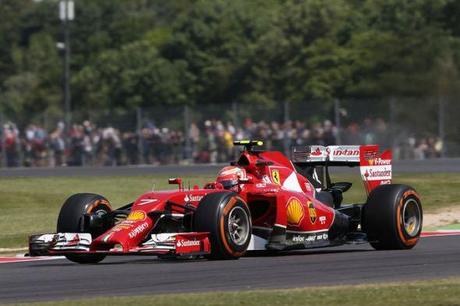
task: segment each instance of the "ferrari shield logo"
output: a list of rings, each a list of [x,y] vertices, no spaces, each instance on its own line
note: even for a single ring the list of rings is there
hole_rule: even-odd
[[[308,209],[311,223],[314,224],[317,218],[316,210],[313,203],[309,201],[308,204]]]
[[[272,170],[271,173],[272,179],[275,184],[281,185],[280,178],[279,170]]]

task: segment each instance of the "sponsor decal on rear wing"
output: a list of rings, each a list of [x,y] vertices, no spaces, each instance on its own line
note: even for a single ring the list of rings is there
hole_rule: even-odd
[[[392,157],[392,152],[389,150],[384,151],[383,153],[379,154],[379,146],[375,145],[371,145],[367,146],[361,146],[360,151],[360,171],[361,175],[366,191],[369,193],[375,188],[380,185],[385,184],[391,184],[392,176],[392,167],[391,163]]]
[[[293,147],[291,157],[294,164],[306,164],[314,166],[359,166],[361,175],[365,188],[368,193],[380,184],[390,184],[392,177],[392,168],[391,163],[392,155],[390,149],[380,154],[378,145],[364,145],[322,146],[314,146]]]
[[[292,154],[292,161],[295,163],[301,163],[324,164],[329,163],[333,164],[340,163],[351,166],[358,166],[360,163],[360,148],[365,146],[344,146],[320,146],[312,145],[314,146],[293,147]]]

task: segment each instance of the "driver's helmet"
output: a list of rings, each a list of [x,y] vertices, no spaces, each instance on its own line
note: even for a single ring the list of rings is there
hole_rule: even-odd
[[[246,177],[246,171],[243,169],[239,167],[233,166],[227,166],[222,169],[219,173],[216,181],[221,184],[226,189],[231,189],[237,185],[239,180],[241,179],[245,179]]]

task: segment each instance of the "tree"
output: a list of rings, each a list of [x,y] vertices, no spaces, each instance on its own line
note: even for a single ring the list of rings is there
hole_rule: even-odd
[[[217,103],[233,101],[241,98],[247,86],[246,78],[252,64],[251,60],[254,54],[256,41],[268,29],[269,16],[276,3],[265,1],[226,1],[220,0],[218,1],[199,1],[185,14],[179,17],[173,26],[173,39],[165,48],[164,53],[166,57],[176,60],[182,60],[188,63],[188,69],[194,81],[188,84],[188,92],[193,103]]]
[[[11,117],[23,122],[27,119],[31,119],[31,114],[39,114],[44,112],[59,113],[60,105],[62,100],[61,89],[61,61],[57,52],[53,38],[49,35],[45,33],[39,33],[31,36],[28,49],[12,48],[12,57],[14,61],[15,73],[7,78],[4,82],[4,91],[0,98],[0,111]]]
[[[285,3],[274,17],[271,27],[258,41],[251,71],[251,84],[252,91],[248,95],[249,99],[269,103],[276,103],[276,101],[287,101],[302,102],[314,99],[321,99],[325,101],[330,101],[345,89],[351,72],[350,61],[348,57],[349,51],[344,45],[342,32],[347,16],[351,13],[348,5],[343,1],[308,1],[302,2],[290,1]]]
[[[188,82],[189,75],[186,70],[186,63],[182,61],[171,61],[161,57],[154,41],[141,40],[124,46],[118,50],[111,50],[101,53],[94,62],[84,68],[76,75],[73,83],[76,93],[76,100],[81,101],[80,110],[90,106],[94,108],[115,108],[129,110],[139,106],[145,107],[163,104],[171,105],[176,104],[182,104],[187,102],[187,96],[183,89],[184,83]]]
[[[436,82],[437,76],[435,72],[438,60],[443,57],[450,50],[448,33],[441,27],[439,21],[445,1],[418,0],[414,1],[385,1],[366,1],[362,7],[363,24],[355,30],[348,45],[352,52],[354,66],[353,83],[348,89],[348,94],[355,96],[385,96],[390,95],[417,96],[431,94],[430,90]]]

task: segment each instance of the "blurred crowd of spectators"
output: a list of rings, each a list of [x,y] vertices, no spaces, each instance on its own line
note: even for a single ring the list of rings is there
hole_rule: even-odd
[[[99,127],[89,121],[73,125],[66,131],[64,124],[59,122],[53,130],[47,131],[39,125],[30,124],[20,131],[14,123],[6,123],[0,131],[1,137],[0,148],[2,164],[8,167],[73,166],[95,165],[108,166],[143,164],[199,163],[214,163],[227,162],[234,159],[237,152],[232,144],[234,140],[249,139],[264,140],[266,149],[273,150],[288,151],[291,146],[313,145],[356,144],[371,144],[375,143],[387,148],[393,147],[395,158],[418,159],[440,157],[443,144],[437,137],[417,138],[399,133],[399,137],[392,137],[386,122],[381,119],[366,119],[360,123],[352,123],[344,127],[340,133],[331,121],[327,120],[310,125],[300,121],[288,121],[284,123],[259,121],[255,122],[247,118],[238,127],[234,123],[217,120],[206,120],[200,123],[192,123],[187,131],[190,138],[186,139],[184,131],[157,126],[152,122],[145,123],[140,131],[121,131],[111,126]]]

